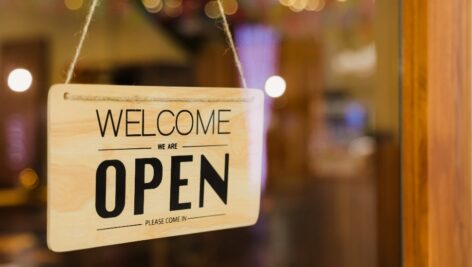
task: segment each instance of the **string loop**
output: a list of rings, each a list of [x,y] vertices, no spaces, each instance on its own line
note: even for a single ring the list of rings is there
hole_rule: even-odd
[[[87,15],[81,34],[80,39],[78,44],[72,61],[68,69],[65,84],[69,84],[71,82],[77,62],[81,52],[84,43],[87,36],[92,19],[97,7],[100,0],[93,0]],[[219,10],[221,14],[222,22],[227,41],[232,51],[236,67],[238,71],[240,78],[241,83],[244,88],[247,88],[247,85],[243,70],[235,44],[230,29],[225,12],[224,7],[221,0],[217,0]]]

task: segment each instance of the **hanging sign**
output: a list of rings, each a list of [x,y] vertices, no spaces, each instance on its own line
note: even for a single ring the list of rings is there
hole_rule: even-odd
[[[103,85],[55,85],[50,89],[48,105],[48,246],[55,251],[68,251],[135,241],[253,225],[258,218],[261,186],[263,95],[261,91],[252,89],[148,87]]]

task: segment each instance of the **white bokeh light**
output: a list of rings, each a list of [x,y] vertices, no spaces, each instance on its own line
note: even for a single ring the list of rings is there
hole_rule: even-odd
[[[265,84],[265,91],[267,95],[273,98],[276,98],[281,96],[285,93],[286,87],[286,82],[282,77],[278,76],[272,76],[267,79],[267,80]]]
[[[7,82],[8,86],[12,91],[17,92],[24,92],[28,90],[31,86],[33,81],[33,78],[31,72],[26,69],[20,68],[16,68],[18,69],[15,69],[9,73]]]

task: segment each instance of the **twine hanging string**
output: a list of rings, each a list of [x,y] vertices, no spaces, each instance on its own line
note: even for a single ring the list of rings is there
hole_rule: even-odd
[[[84,43],[87,36],[92,19],[98,5],[99,0],[93,0],[87,15],[86,20],[82,29],[80,39],[78,44],[72,61],[68,69],[65,84],[69,84],[71,81],[74,74],[74,71]],[[236,67],[239,73],[240,79],[242,84],[244,88],[247,88],[247,85],[243,70],[236,47],[234,43],[232,34],[230,30],[229,24],[226,17],[224,7],[221,0],[217,0],[218,5],[222,20],[223,27],[227,40],[229,46],[232,51]],[[73,99],[74,97],[67,93],[64,97],[68,99]]]
[[[247,85],[244,73],[235,44],[233,38],[225,12],[224,7],[222,3],[222,0],[217,0],[217,2],[221,16],[225,34],[226,34],[227,40],[228,43],[232,51],[235,63],[238,70],[241,82],[244,88],[247,88]]]
[[[86,18],[86,20],[82,30],[81,33],[80,39],[75,52],[74,57],[71,63],[67,72],[67,76],[65,82],[65,84],[69,84],[72,79],[76,65],[82,49],[85,40],[88,33],[89,27],[98,4],[99,0],[93,0]]]

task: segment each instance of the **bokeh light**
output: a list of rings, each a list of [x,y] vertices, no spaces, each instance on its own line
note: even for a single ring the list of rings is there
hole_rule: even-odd
[[[268,78],[265,84],[265,91],[267,95],[273,98],[277,98],[281,96],[285,93],[286,87],[286,82],[282,77],[278,76],[270,76],[272,77]]]
[[[296,12],[300,12],[305,10],[308,11],[322,11],[325,6],[326,2],[325,1],[327,0],[279,0],[279,3],[284,6],[289,7],[292,11]],[[340,1],[346,1],[344,0],[337,0]]]
[[[206,3],[204,10],[205,10],[205,14],[210,18],[214,19],[219,18],[221,14],[220,13],[217,2],[215,1],[210,1]]]
[[[233,15],[236,13],[237,13],[239,6],[237,1],[235,0],[225,0],[221,3],[223,3],[224,10],[226,15]]]
[[[27,189],[32,189],[34,188],[38,185],[39,181],[37,173],[32,169],[28,168],[23,170],[22,170],[19,175],[19,181],[21,185]]]
[[[208,2],[207,2],[205,6],[205,14],[210,18],[215,19],[220,17],[221,15],[217,1],[213,0]],[[235,0],[223,0],[222,3],[224,10],[225,14],[228,15],[232,15],[236,14],[239,8],[238,2]]]
[[[83,5],[83,0],[65,0],[64,3],[66,7],[70,10],[76,10],[80,9]]]
[[[33,77],[31,73],[31,72],[26,69],[22,68],[17,68],[10,72],[8,76],[7,82],[8,86],[12,91],[17,92],[24,92],[28,90],[31,86],[33,81]]]
[[[168,7],[173,8],[177,8],[181,6],[182,4],[182,0],[168,0],[165,3]]]
[[[142,2],[147,11],[151,13],[156,13],[163,9],[163,4],[162,0],[142,0]]]

